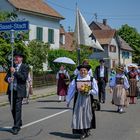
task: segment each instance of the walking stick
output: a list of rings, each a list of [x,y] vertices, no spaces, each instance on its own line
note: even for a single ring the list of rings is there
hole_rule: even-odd
[[[11,56],[11,67],[13,67],[13,62],[14,58],[13,60],[14,47],[14,30],[11,30],[11,49],[12,47]],[[11,112],[13,109],[13,81],[12,79],[11,86],[11,100],[10,98],[11,102]],[[13,72],[11,72],[11,77],[13,77]]]

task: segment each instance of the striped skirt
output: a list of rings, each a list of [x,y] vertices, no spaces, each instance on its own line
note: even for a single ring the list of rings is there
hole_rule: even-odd
[[[91,128],[92,115],[91,100],[89,95],[84,95],[78,94],[78,95],[75,105],[73,112],[72,123],[72,127],[73,129],[77,129],[78,130]]]

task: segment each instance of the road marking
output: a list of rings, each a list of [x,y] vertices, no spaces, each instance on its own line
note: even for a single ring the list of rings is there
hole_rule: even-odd
[[[27,127],[35,124],[43,121],[56,116],[64,113],[70,110],[71,109],[68,109],[57,113],[43,118],[33,122],[23,125],[21,128],[26,128]],[[7,127],[3,127],[3,129],[11,129],[13,127],[5,126]]]
[[[27,127],[35,124],[43,121],[56,116],[64,113],[70,110],[68,109],[63,111],[62,111],[52,115],[46,117],[33,122],[23,125],[21,128],[26,128]]]

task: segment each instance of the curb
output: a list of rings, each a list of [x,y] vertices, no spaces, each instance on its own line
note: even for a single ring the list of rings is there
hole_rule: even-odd
[[[54,95],[56,95],[56,93],[52,92],[51,93],[47,94],[49,93],[45,94],[35,95],[31,95],[29,98],[29,100],[34,100],[40,98],[46,97]],[[0,102],[0,107],[5,106],[9,104],[9,102],[7,100],[5,103],[5,101],[1,103]]]

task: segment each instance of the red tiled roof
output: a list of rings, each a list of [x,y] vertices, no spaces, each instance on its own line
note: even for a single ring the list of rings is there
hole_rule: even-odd
[[[31,12],[32,12],[48,16],[61,19],[64,19],[64,17],[60,15],[60,14],[47,4],[48,3],[43,2],[43,0],[8,0],[10,4],[11,4],[16,8],[20,10]]]
[[[105,25],[102,23],[93,21],[89,26],[91,29],[91,30],[95,30],[93,29],[98,30],[96,29],[101,30],[112,30],[112,28],[108,25],[107,24]]]
[[[92,31],[95,36],[101,45],[102,44],[110,44],[111,41],[114,36],[115,36],[116,30],[112,30],[114,29],[110,30],[94,30]]]

